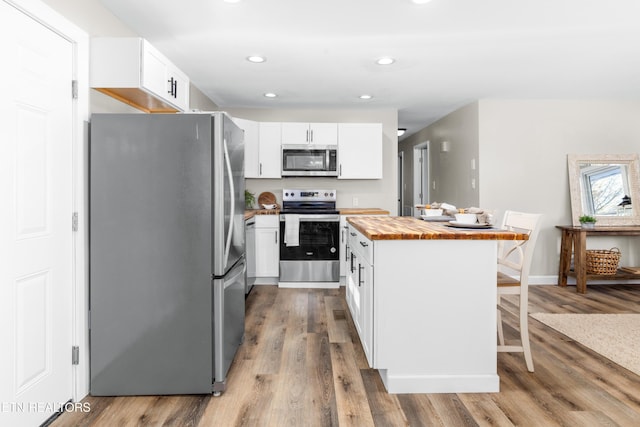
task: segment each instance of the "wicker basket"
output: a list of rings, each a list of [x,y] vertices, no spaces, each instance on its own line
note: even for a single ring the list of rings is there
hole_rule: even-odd
[[[614,247],[609,250],[586,250],[586,269],[587,274],[608,275],[612,275],[616,274],[621,254],[619,249]]]

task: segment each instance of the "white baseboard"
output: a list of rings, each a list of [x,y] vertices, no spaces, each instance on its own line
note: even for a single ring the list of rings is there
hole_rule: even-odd
[[[545,276],[530,276],[529,281],[529,285],[557,285],[558,281],[558,275],[547,275]],[[587,283],[590,284],[640,284],[640,280],[618,280],[614,281],[610,280],[592,280]],[[567,282],[568,285],[575,285],[576,282],[574,277],[568,277]]]

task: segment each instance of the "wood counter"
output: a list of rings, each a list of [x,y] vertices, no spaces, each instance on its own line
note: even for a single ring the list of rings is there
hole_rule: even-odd
[[[389,215],[390,213],[389,211],[377,208],[338,208],[340,215]]]
[[[253,209],[251,210],[245,210],[244,217],[245,221],[255,216],[256,215],[279,215],[281,210],[277,209]]]
[[[456,228],[448,226],[443,223],[429,222],[411,217],[397,217],[383,216],[361,217],[355,216],[347,218],[348,222],[369,239],[374,240],[528,240],[528,235],[494,228],[486,229]]]

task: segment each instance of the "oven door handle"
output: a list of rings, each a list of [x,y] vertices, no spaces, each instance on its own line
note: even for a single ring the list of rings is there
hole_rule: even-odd
[[[339,222],[340,219],[339,215],[312,214],[299,214],[299,221],[302,222]],[[280,214],[280,221],[285,221],[286,214]]]

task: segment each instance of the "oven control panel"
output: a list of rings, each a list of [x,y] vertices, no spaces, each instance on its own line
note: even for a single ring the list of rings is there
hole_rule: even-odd
[[[336,190],[314,190],[292,189],[283,189],[283,201],[336,201]]]

